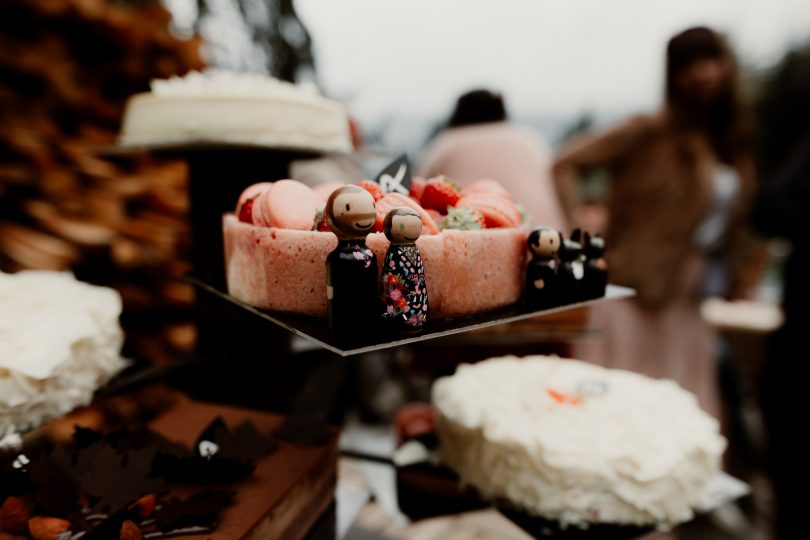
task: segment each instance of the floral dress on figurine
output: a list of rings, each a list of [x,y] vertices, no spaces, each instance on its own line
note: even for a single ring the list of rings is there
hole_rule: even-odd
[[[383,306],[382,316],[385,324],[390,330],[401,332],[417,332],[422,329],[428,318],[428,297],[423,264],[419,250],[415,243],[421,233],[422,223],[418,214],[412,209],[401,207],[393,210],[385,217],[384,232],[391,243],[383,263],[380,284]]]

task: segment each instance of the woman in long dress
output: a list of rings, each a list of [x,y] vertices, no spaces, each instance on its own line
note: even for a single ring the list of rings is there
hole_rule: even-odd
[[[581,342],[574,352],[579,357],[613,367],[629,369],[652,376],[671,378],[696,394],[702,406],[717,416],[719,407],[711,332],[700,316],[700,301],[708,294],[724,294],[734,283],[735,270],[744,262],[746,216],[754,189],[753,166],[733,55],[724,39],[709,28],[697,27],[678,34],[667,45],[666,103],[658,114],[633,118],[606,132],[575,141],[562,151],[554,167],[555,182],[566,213],[572,219],[578,204],[578,182],[589,169],[607,169],[610,177],[607,234],[607,255],[611,281],[637,289],[637,298],[591,309],[589,324],[602,332],[603,342]]]

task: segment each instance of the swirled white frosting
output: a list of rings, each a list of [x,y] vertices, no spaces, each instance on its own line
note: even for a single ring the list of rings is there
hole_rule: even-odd
[[[46,420],[62,415],[79,406],[89,403],[95,390],[126,364],[120,356],[123,334],[118,319],[122,308],[120,296],[112,289],[94,286],[78,281],[70,274],[44,271],[25,271],[14,274],[0,273],[0,433],[37,426]]]
[[[715,419],[700,409],[694,396],[671,381],[651,379],[628,371],[610,370],[574,360],[538,356],[523,358],[505,357],[459,367],[455,375],[437,380],[433,388],[433,402],[441,414],[438,422],[442,460],[485,496],[509,501],[531,513],[567,524],[616,523],[666,527],[693,518],[693,507],[701,500],[710,480],[717,474],[726,444]]]

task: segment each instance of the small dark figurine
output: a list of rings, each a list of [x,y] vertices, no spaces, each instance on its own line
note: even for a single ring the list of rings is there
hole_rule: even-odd
[[[391,244],[384,259],[380,282],[384,309],[382,315],[390,330],[398,332],[419,332],[428,318],[428,296],[423,265],[419,250],[415,244],[421,233],[422,221],[417,212],[406,207],[392,209],[386,216],[384,222],[384,231]]]
[[[557,275],[558,269],[557,254],[563,242],[562,234],[557,230],[546,227],[537,227],[529,234],[527,245],[532,257],[527,267],[524,294],[525,305],[530,309],[544,309],[553,307],[559,304],[558,299],[558,290]]]
[[[558,254],[560,261],[557,277],[559,295],[557,305],[563,305],[578,302],[585,299],[584,282],[584,266],[582,258],[582,245],[577,241],[570,239],[564,239]]]
[[[607,263],[604,257],[605,249],[605,243],[603,238],[598,235],[591,236],[587,233],[584,234],[584,252],[585,260],[584,279],[585,297],[588,299],[600,298],[605,295],[608,279],[608,268]]]
[[[331,194],[326,204],[325,213],[328,225],[338,238],[338,244],[335,250],[329,254],[326,261],[327,279],[327,307],[330,330],[334,333],[345,333],[347,337],[355,336],[372,325],[377,313],[378,298],[377,283],[377,259],[365,243],[366,237],[373,229],[377,217],[373,198],[367,190],[351,185],[339,188]]]

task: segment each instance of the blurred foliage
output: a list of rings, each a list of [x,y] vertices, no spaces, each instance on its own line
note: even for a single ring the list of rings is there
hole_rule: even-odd
[[[314,60],[311,37],[296,13],[293,0],[227,0],[234,3],[250,36],[250,40],[262,50],[267,61],[266,69],[269,74],[283,80],[294,82],[307,71],[314,75]],[[216,16],[213,11],[216,0],[196,0],[198,16],[194,28],[199,32],[203,21],[208,17]],[[216,36],[203,36],[215,41]]]
[[[122,321],[128,333],[128,355],[158,360],[170,359],[191,349],[195,332],[189,321],[192,290],[176,280],[187,270],[188,244],[186,174],[183,164],[157,161],[144,154],[123,155],[107,152],[114,144],[128,97],[149,89],[149,81],[203,68],[199,38],[179,39],[172,33],[170,13],[156,0],[0,0],[0,271],[14,271],[26,269],[71,270],[81,279],[119,290],[126,310]]]

